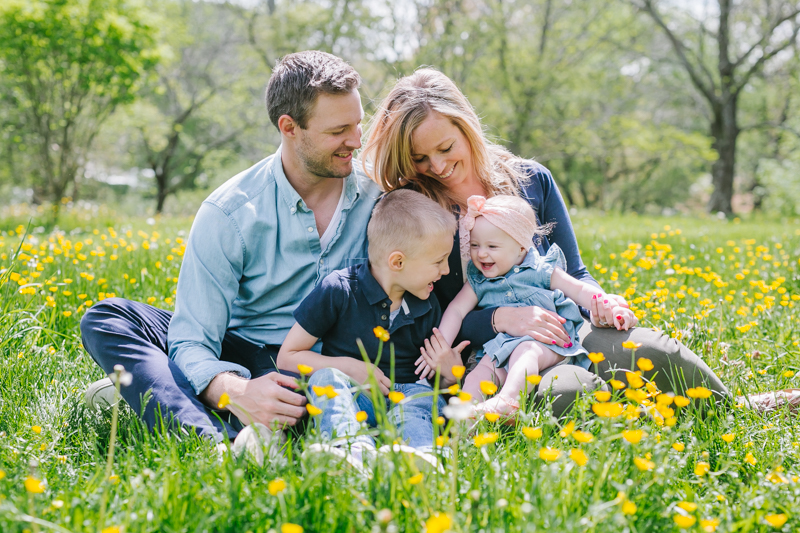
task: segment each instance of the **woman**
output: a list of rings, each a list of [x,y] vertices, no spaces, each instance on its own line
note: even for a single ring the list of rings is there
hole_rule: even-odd
[[[449,78],[433,69],[422,69],[399,81],[380,105],[370,125],[367,143],[363,153],[371,178],[388,191],[401,187],[411,187],[459,213],[465,212],[467,200],[472,195],[491,196],[502,194],[518,195],[530,202],[541,224],[553,224],[551,233],[537,242],[539,251],[544,256],[551,243],[558,244],[566,256],[568,273],[578,279],[599,287],[582,262],[569,216],[559,191],[549,171],[536,162],[519,158],[485,138],[479,118],[465,97]],[[543,400],[545,391],[551,392],[554,414],[561,415],[582,392],[607,387],[605,381],[612,377],[625,382],[625,373],[613,369],[631,369],[631,352],[621,344],[629,340],[641,345],[635,356],[650,359],[655,367],[647,373],[662,391],[681,394],[688,387],[706,386],[720,398],[730,396],[726,388],[705,362],[678,341],[648,328],[634,328],[628,331],[614,330],[611,309],[616,302],[612,294],[605,302],[593,303],[592,309],[582,311],[588,318],[580,332],[583,346],[591,352],[602,352],[606,359],[597,366],[597,374],[576,366],[557,366],[543,372],[536,399]],[[502,307],[472,312],[464,321],[461,334],[477,348],[501,332],[517,337],[527,335],[548,344],[554,341],[561,346],[571,341],[558,315],[538,307]],[[465,266],[460,259],[459,240],[469,236],[459,228],[449,260],[451,272],[437,283],[435,290],[443,310],[463,286]]]

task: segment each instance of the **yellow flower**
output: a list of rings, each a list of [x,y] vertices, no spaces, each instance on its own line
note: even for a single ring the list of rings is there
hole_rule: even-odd
[[[120,527],[116,526],[110,526],[101,530],[101,533],[120,533]]]
[[[584,466],[588,461],[589,459],[585,452],[580,449],[571,449],[569,456],[574,462],[580,466]]]
[[[704,387],[697,387],[695,388],[691,388],[686,390],[686,395],[691,398],[698,398],[705,399],[711,396],[712,392],[708,389]]]
[[[648,371],[653,370],[654,366],[651,360],[646,358],[639,358],[636,362],[637,367],[642,371]]]
[[[281,478],[276,478],[268,483],[268,491],[273,497],[280,493],[284,491],[287,487],[287,483]]]
[[[700,525],[704,532],[711,533],[715,532],[720,523],[720,520],[715,518],[711,518],[707,519],[700,519]]]
[[[655,467],[655,463],[645,458],[639,457],[635,457],[633,461],[636,467],[641,471],[647,471],[651,470]]]
[[[642,345],[641,343],[637,343],[633,341],[629,340],[622,343],[622,347],[627,349],[634,350],[635,350],[641,347]]]
[[[38,494],[45,492],[45,486],[43,482],[35,477],[30,476],[25,479],[24,485],[27,491],[31,493]]]
[[[388,394],[388,398],[394,403],[396,404],[402,401],[405,397],[405,395],[401,392],[397,391],[393,391]]]
[[[622,381],[614,379],[610,379],[612,380],[609,380],[609,384],[616,390],[620,390],[624,388],[626,386]]]
[[[623,431],[622,435],[625,440],[632,444],[636,444],[641,441],[645,434],[643,430],[627,430]]]
[[[575,427],[575,423],[574,421],[570,421],[563,427],[559,434],[562,438],[566,438],[567,437],[573,432]]]
[[[305,375],[311,374],[313,371],[313,367],[306,365],[302,364],[298,364],[297,367],[300,374],[304,376]]]
[[[474,437],[474,443],[476,447],[482,447],[488,444],[496,442],[499,436],[498,433],[492,432],[487,433],[479,434]]]
[[[316,385],[311,387],[315,395],[319,397],[325,396],[329,399],[335,398],[339,394],[335,390],[332,385],[327,385],[323,387],[317,386]]]
[[[389,340],[390,336],[387,330],[380,326],[378,326],[373,329],[373,332],[377,338],[383,342],[387,342]]]
[[[366,421],[368,417],[367,413],[364,411],[360,411],[356,413],[356,420],[360,423],[362,423]]]
[[[592,405],[592,409],[595,414],[600,417],[609,418],[618,416],[622,414],[623,410],[622,404],[615,402],[604,402],[600,403],[596,403]]]
[[[723,440],[728,443],[730,443],[734,440],[735,436],[735,433],[729,433],[721,436],[722,440]]]
[[[310,403],[308,404],[307,405],[307,409],[310,415],[312,416],[316,416],[320,415],[323,411],[319,408]]]
[[[600,353],[595,353],[593,352],[588,354],[588,358],[594,363],[596,364],[601,362],[605,360],[604,354]]]
[[[684,407],[688,405],[691,401],[687,398],[679,395],[673,398],[674,403],[679,407]]]
[[[465,366],[460,365],[456,365],[451,368],[451,372],[456,379],[461,379],[464,375],[466,370]]]
[[[218,409],[223,409],[230,404],[230,398],[228,393],[224,391],[220,397],[218,404]]]
[[[678,503],[678,507],[688,512],[694,512],[697,508],[698,507],[696,503],[690,502],[682,501]]]
[[[794,377],[795,374],[796,373],[790,370],[786,370],[782,375],[787,378],[791,378]]]
[[[674,521],[680,528],[688,528],[696,523],[696,518],[693,516],[688,516],[681,514],[677,514],[672,517]]]
[[[459,398],[461,402],[467,402],[471,400],[472,399],[472,395],[466,392],[461,391],[458,395],[458,399]]]
[[[65,317],[70,317],[72,314],[72,312],[70,311],[63,311],[62,314]]]
[[[449,437],[445,436],[439,436],[437,437],[436,438],[436,445],[441,447],[442,446],[446,445],[449,440]]]
[[[694,470],[695,475],[702,477],[709,472],[710,468],[709,463],[702,461],[696,463]]]
[[[669,406],[669,405],[673,403],[674,398],[670,395],[661,393],[663,394],[658,394],[656,397],[656,401],[657,405]]]
[[[605,402],[609,401],[611,397],[611,393],[607,391],[598,390],[593,393],[595,397],[596,400],[600,402]]]
[[[555,461],[560,457],[561,453],[559,450],[548,447],[544,448],[541,448],[539,452],[539,457],[546,461]]]
[[[408,479],[409,484],[414,485],[416,485],[422,482],[424,477],[422,473],[419,473],[415,475]]]
[[[112,474],[108,479],[111,483],[116,485],[117,484],[120,482],[120,479],[118,475],[114,474]]]
[[[622,505],[622,510],[623,514],[630,515],[632,515],[636,513],[637,509],[636,505],[632,502],[630,500],[626,500]]]
[[[443,533],[451,528],[452,520],[448,514],[444,513],[433,513],[425,523],[427,533]],[[281,533],[287,533],[286,531]]]
[[[492,382],[488,381],[480,381],[480,389],[484,395],[488,395],[487,396],[495,394],[498,388],[497,385]]]
[[[672,448],[679,452],[683,452],[685,450],[685,446],[683,443],[679,442],[675,442],[672,446]]]
[[[32,431],[37,434],[40,434],[42,430],[41,426],[35,425],[31,427]]]
[[[575,440],[582,443],[590,443],[593,439],[593,435],[590,433],[580,431],[576,431],[571,434]]]
[[[454,384],[446,389],[447,391],[450,395],[455,395],[459,393],[460,388],[458,384]]]
[[[4,479],[6,476],[6,472],[4,470],[0,470],[0,480]]]
[[[523,427],[522,432],[528,439],[532,440],[536,440],[542,436],[542,427]]]
[[[745,461],[751,465],[752,466],[754,466],[757,462],[757,461],[751,452],[748,452],[745,457]]]
[[[304,530],[302,526],[296,524],[290,523],[285,523],[281,525],[281,533],[303,533]]]
[[[538,385],[541,381],[543,376],[536,374],[533,375],[530,375],[526,377],[527,382],[531,385],[534,386]]]
[[[435,422],[437,425],[441,426],[445,424],[446,420],[443,416],[438,416]]]
[[[484,414],[484,416],[488,422],[495,422],[499,419],[500,415],[497,413],[492,413],[488,412]]]
[[[640,388],[644,386],[644,382],[639,374],[630,372],[626,372],[626,377],[629,386],[635,389]]]
[[[781,528],[786,522],[788,518],[786,514],[781,513],[779,514],[773,514],[765,516],[765,520],[774,528]]]

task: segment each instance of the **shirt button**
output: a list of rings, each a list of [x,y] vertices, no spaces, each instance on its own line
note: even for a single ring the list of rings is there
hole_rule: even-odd
[[[511,297],[513,293],[510,291],[505,294],[509,297]]]
[[[383,302],[385,303],[382,303],[382,307],[385,308],[387,307],[387,303]]]
[[[309,233],[313,232],[313,227],[308,227],[308,231]]]
[[[324,265],[324,259],[320,259],[320,265]]]
[[[521,270],[517,267],[515,267],[514,270],[515,273],[517,273]]]
[[[381,315],[381,320],[385,320],[383,321],[387,320],[387,315],[383,314],[385,315]]]
[[[292,207],[290,210],[291,213],[294,214],[295,214],[297,210],[296,207]]]

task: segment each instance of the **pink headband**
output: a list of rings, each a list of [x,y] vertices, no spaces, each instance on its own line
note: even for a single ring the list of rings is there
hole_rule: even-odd
[[[536,231],[536,226],[526,217],[513,209],[500,206],[486,206],[486,197],[474,195],[467,200],[467,214],[461,219],[460,236],[460,249],[462,257],[466,259],[470,257],[469,253],[470,233],[474,226],[477,217],[483,216],[491,223],[509,235],[526,250],[532,246],[533,237]]]

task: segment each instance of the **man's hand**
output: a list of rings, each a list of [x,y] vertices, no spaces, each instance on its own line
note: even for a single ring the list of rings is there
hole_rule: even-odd
[[[391,390],[391,382],[378,367],[370,363],[366,363],[356,359],[349,359],[347,369],[343,371],[352,379],[363,385],[369,384],[369,377],[370,373],[374,373],[374,375],[382,394],[386,397]]]
[[[429,339],[424,339],[425,346],[420,348],[421,354],[420,358],[416,362],[417,367],[415,372],[420,378],[429,379],[435,375],[436,369],[440,369],[441,386],[449,386],[456,383],[457,380],[452,373],[452,367],[463,365],[461,354],[464,348],[469,345],[469,341],[464,341],[454,348],[451,347],[445,338],[437,328],[433,328],[433,336]]]
[[[250,380],[228,373],[220,374],[215,377],[200,397],[204,403],[216,408],[222,393],[227,392],[230,398],[230,403],[226,408],[232,413],[246,426],[256,422],[272,427],[276,425],[280,427],[295,425],[299,419],[305,415],[306,398],[302,395],[288,390],[284,387],[296,389],[297,385],[295,379],[277,372],[273,372]]]

